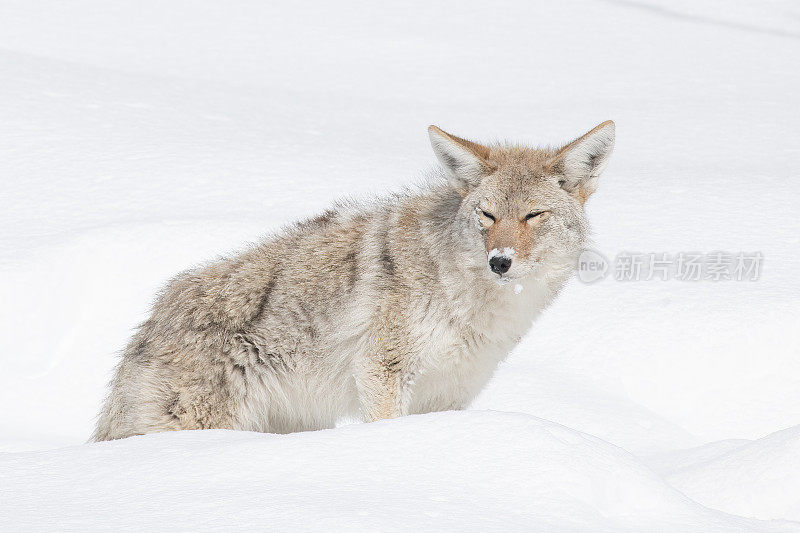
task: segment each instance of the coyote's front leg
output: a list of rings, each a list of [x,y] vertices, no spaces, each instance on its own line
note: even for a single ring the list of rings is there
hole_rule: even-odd
[[[356,382],[358,390],[360,406],[362,411],[364,420],[368,422],[389,418],[394,418],[408,414],[410,371],[407,358],[404,352],[396,348],[383,346],[380,350],[370,351],[360,363],[356,371]]]

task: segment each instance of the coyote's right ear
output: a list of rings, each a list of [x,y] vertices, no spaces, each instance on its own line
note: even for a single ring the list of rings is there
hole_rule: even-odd
[[[489,173],[491,169],[488,159],[490,149],[484,146],[452,135],[431,124],[428,129],[431,144],[438,159],[447,172],[449,181],[458,190],[463,193],[478,185],[483,177]]]

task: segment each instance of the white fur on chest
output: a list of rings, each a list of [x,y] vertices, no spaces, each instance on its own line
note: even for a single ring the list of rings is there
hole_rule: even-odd
[[[503,360],[530,328],[534,320],[552,298],[551,291],[542,283],[535,280],[528,280],[517,284],[499,285],[489,294],[490,298],[473,299],[468,293],[463,296],[461,304],[470,307],[469,311],[462,314],[470,320],[466,322],[445,320],[441,317],[428,317],[420,326],[427,335],[421,339],[419,353],[415,362],[412,381],[408,388],[410,412],[425,412],[437,410],[463,408],[476,396],[490,378],[499,362]],[[439,320],[435,325],[430,322]]]

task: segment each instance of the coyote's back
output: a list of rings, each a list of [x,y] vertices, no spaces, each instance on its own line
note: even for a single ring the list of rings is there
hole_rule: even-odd
[[[424,187],[368,203],[343,203],[237,255],[176,276],[156,299],[150,318],[142,324],[124,351],[93,438],[103,440],[168,430],[215,428],[286,432],[332,427],[343,416],[359,416],[368,421],[408,414],[466,407],[569,276],[589,230],[582,206],[593,190],[613,148],[614,124],[608,121],[558,150],[479,145],[430,127],[432,146],[444,169]]]

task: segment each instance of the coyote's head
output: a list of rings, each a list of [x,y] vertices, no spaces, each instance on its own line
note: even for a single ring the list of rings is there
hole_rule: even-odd
[[[501,283],[519,279],[535,271],[538,265],[574,259],[584,244],[588,233],[588,225],[583,209],[584,203],[597,188],[598,178],[606,165],[614,145],[615,125],[607,120],[579,138],[558,149],[537,149],[515,146],[486,146],[451,135],[434,126],[429,126],[429,134],[434,151],[447,172],[450,183],[463,197],[458,214],[467,248],[472,251],[473,259],[486,267],[486,273]]]

